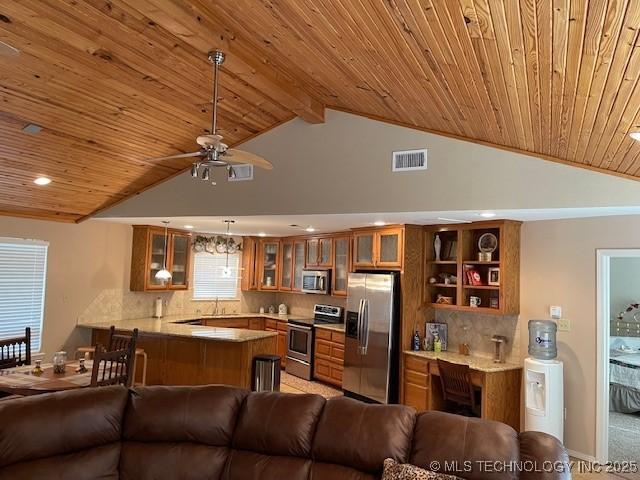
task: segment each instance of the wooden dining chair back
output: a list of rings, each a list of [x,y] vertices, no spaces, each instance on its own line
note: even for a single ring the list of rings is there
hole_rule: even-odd
[[[471,381],[470,368],[466,365],[461,365],[448,362],[438,359],[437,362],[442,391],[445,402],[453,402],[464,407],[468,407],[473,412],[476,407],[475,395],[473,385]]]
[[[133,340],[134,346],[137,341],[138,330],[134,328],[133,332],[116,331],[115,326],[111,326],[109,333],[109,338],[107,346],[107,351],[112,351],[128,349],[130,346],[130,344]]]
[[[4,369],[31,364],[31,331],[29,327],[26,327],[24,336],[0,340],[0,369]]]
[[[90,386],[95,387],[113,385],[124,385],[128,387],[132,386],[134,379],[134,366],[137,336],[138,336],[138,330],[134,329],[133,334],[129,336],[127,342],[120,344],[116,341],[113,345],[125,347],[112,350],[105,350],[100,344],[96,345],[93,363],[91,382]],[[110,344],[112,337],[110,336]]]

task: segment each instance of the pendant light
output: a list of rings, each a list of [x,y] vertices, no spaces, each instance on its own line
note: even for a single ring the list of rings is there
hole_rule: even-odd
[[[172,274],[167,269],[168,244],[168,227],[169,221],[162,221],[165,225],[164,248],[164,253],[163,268],[156,273],[155,277],[157,280],[166,281],[170,280],[172,278]]]
[[[230,229],[230,225],[236,222],[233,220],[224,220],[227,226],[226,231],[226,259],[225,266],[222,271],[222,278],[231,278],[232,274],[231,268],[229,266],[229,249]]]

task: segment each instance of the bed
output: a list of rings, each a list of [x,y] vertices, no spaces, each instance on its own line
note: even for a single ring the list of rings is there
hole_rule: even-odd
[[[634,341],[629,342],[619,336],[611,345],[610,356],[609,374],[610,392],[610,410],[622,413],[636,413],[640,412],[640,351]]]

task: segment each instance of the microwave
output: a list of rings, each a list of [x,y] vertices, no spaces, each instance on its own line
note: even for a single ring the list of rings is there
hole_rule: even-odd
[[[330,294],[330,270],[304,270],[302,278],[302,292],[306,293],[321,294]]]

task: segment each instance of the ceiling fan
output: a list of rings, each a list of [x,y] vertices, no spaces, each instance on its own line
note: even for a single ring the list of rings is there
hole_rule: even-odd
[[[262,157],[248,152],[229,148],[223,141],[223,136],[216,133],[217,129],[218,78],[219,68],[226,58],[222,51],[213,51],[208,53],[208,59],[213,65],[214,70],[212,108],[212,126],[209,134],[197,136],[196,141],[201,146],[200,151],[150,159],[149,160],[155,161],[182,158],[199,157],[191,166],[191,175],[195,178],[199,178],[205,181],[211,181],[212,185],[217,185],[212,176],[211,169],[217,167],[226,167],[228,178],[233,179],[237,175],[232,164],[250,164],[270,171],[274,166]]]

